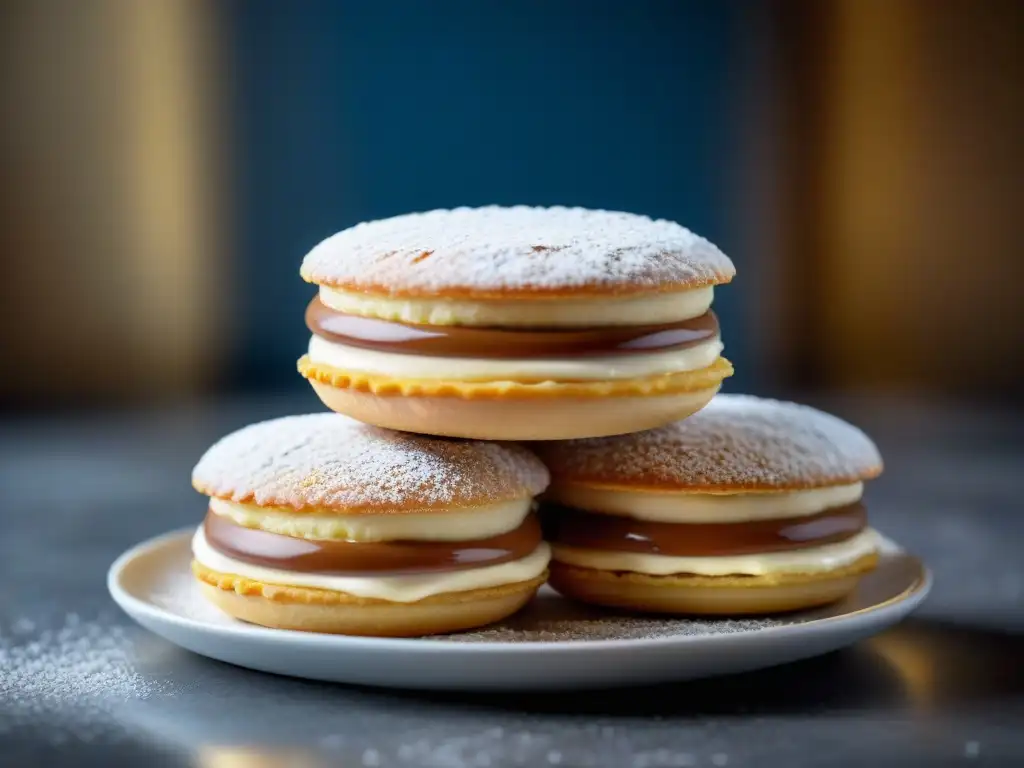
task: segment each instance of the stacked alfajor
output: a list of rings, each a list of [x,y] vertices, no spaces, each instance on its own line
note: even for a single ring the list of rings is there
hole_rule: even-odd
[[[333,412],[281,418],[248,426],[221,439],[204,454],[193,471],[193,487],[210,497],[207,516],[193,538],[193,572],[207,598],[231,616],[262,626],[355,635],[410,636],[449,632],[483,625],[508,616],[527,602],[546,578],[549,552],[534,512],[534,497],[548,485],[548,471],[535,456],[520,446],[474,441],[456,441],[394,432],[359,423]]]
[[[575,208],[487,207],[429,211],[359,224],[322,241],[304,259],[300,274],[319,289],[305,316],[313,338],[297,366],[329,409],[378,426],[427,434],[498,440],[550,440],[622,434],[655,427],[687,416],[705,406],[732,370],[722,351],[718,323],[711,309],[714,287],[733,279],[733,263],[715,246],[677,223],[624,213]]]
[[[627,609],[685,614],[755,614],[794,610],[828,603],[846,596],[878,562],[879,537],[868,525],[862,498],[863,483],[881,473],[883,463],[874,444],[862,431],[840,419],[810,407],[746,396],[719,395],[704,409],[684,421],[630,435],[539,444],[535,447],[553,476],[542,506],[545,534],[553,549],[550,584],[564,595],[589,603]]]

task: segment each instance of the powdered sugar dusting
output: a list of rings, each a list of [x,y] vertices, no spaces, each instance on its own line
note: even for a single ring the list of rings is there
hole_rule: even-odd
[[[448,641],[466,643],[518,643],[585,642],[619,640],[648,640],[661,638],[704,637],[754,631],[804,622],[816,617],[813,612],[754,618],[691,618],[651,614],[636,614],[591,606],[563,598],[549,586],[543,586],[533,601],[522,610],[496,624],[476,630],[449,635],[423,638],[424,642]]]
[[[397,432],[366,425],[338,414],[324,413],[285,417],[251,425],[223,438],[208,450],[193,470],[193,484],[202,492],[236,501],[295,508],[333,508],[382,512],[450,506],[472,506],[535,495],[547,487],[548,472],[537,458],[521,446],[466,440],[452,440]]]
[[[146,698],[160,691],[158,686],[136,671],[132,655],[132,643],[123,627],[104,620],[83,621],[75,614],[68,614],[60,628],[37,631],[34,623],[27,619],[16,620],[10,628],[0,628],[0,700],[16,705],[11,715],[34,721],[41,715],[65,714],[86,709],[101,710],[108,704]]]
[[[874,443],[859,429],[838,418],[807,406],[740,395],[717,395],[708,406],[688,419],[649,431],[621,436],[540,444],[535,448],[550,468],[555,482],[574,482],[686,489],[728,489],[781,490],[839,484],[870,478],[881,472],[882,460]]]
[[[605,616],[584,620],[572,619],[537,621],[526,615],[518,621],[514,618],[491,628],[437,638],[460,642],[512,643],[575,642],[610,640],[639,640],[717,635],[760,630],[784,624],[781,620],[769,618],[743,619],[701,620],[674,618],[648,618],[636,616]]]
[[[304,258],[302,276],[313,282],[378,292],[423,295],[451,292],[466,294],[554,293],[584,287],[608,293],[707,285],[730,281],[735,271],[731,262],[716,246],[677,223],[628,213],[560,207],[545,208],[520,206],[509,208],[491,206],[415,213],[359,224],[322,241]]]

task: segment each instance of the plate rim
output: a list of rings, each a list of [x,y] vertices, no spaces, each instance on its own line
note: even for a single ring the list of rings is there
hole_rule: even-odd
[[[829,616],[798,623],[732,632],[726,634],[662,636],[649,638],[622,638],[587,640],[565,640],[538,642],[520,642],[496,640],[492,642],[466,642],[437,638],[424,642],[423,638],[396,638],[355,636],[307,632],[265,627],[244,623],[219,625],[181,615],[135,596],[119,582],[126,567],[135,560],[194,534],[195,525],[171,530],[139,542],[119,555],[108,569],[106,583],[109,594],[118,606],[134,619],[136,612],[154,620],[173,624],[184,629],[217,635],[222,638],[244,637],[248,639],[308,644],[315,646],[344,646],[351,650],[386,650],[437,653],[509,653],[516,654],[544,652],[573,654],[631,649],[721,642],[725,639],[742,642],[751,638],[779,637],[789,633],[807,631],[871,614],[886,613],[895,606],[910,602],[907,614],[922,603],[931,591],[934,581],[933,573],[919,557],[899,550],[918,567],[914,582],[902,592],[879,603],[836,616]]]

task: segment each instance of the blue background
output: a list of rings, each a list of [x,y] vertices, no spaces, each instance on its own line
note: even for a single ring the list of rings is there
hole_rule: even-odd
[[[321,239],[358,221],[431,208],[487,204],[558,204],[623,210],[676,220],[715,242],[743,268],[729,206],[738,138],[733,97],[738,41],[735,4],[712,2],[395,2],[282,2],[251,0],[230,5],[228,26],[232,39],[234,166],[239,182],[234,310],[237,317],[232,369],[239,385],[279,388],[303,383],[283,360],[300,356],[308,340],[301,312],[314,291],[296,276],[303,254]],[[739,371],[729,389],[745,388],[745,351],[735,286],[717,292],[715,307],[722,320],[727,351]]]

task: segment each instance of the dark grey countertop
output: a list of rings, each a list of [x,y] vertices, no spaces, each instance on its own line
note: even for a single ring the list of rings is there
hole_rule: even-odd
[[[405,693],[304,682],[247,671],[194,656],[136,627],[113,605],[104,588],[105,569],[122,550],[153,534],[199,522],[204,504],[187,483],[192,464],[214,438],[248,421],[319,408],[311,395],[133,413],[0,420],[0,561],[4,578],[0,598],[0,765],[191,765],[222,768],[256,765],[434,766],[439,767],[537,765],[655,768],[673,766],[1024,765],[1024,413],[897,401],[845,400],[830,405],[874,434],[887,459],[887,473],[869,488],[868,505],[875,525],[924,559],[937,575],[933,594],[911,621],[855,647],[820,658],[765,671],[687,684],[590,693],[491,695]]]

